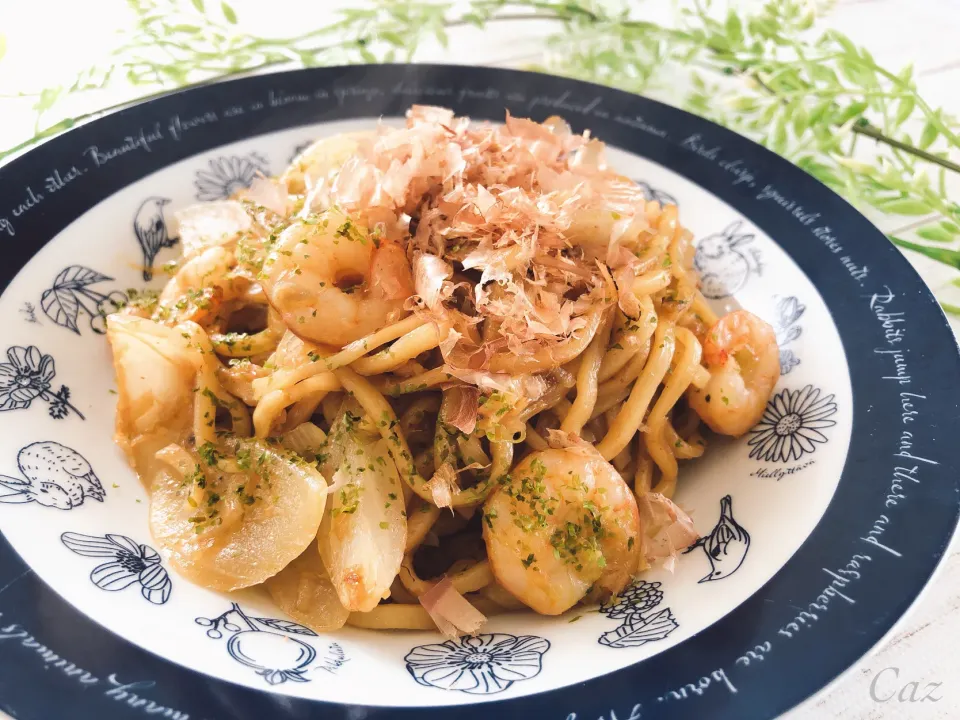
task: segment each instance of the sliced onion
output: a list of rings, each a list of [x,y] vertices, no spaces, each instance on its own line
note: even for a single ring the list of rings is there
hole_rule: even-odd
[[[283,434],[281,441],[283,446],[304,457],[311,458],[315,456],[325,444],[327,437],[323,430],[312,422],[304,422],[293,429]]]
[[[342,606],[337,593],[322,562],[316,545],[312,542],[304,552],[276,575],[266,580],[264,584],[272,598],[285,613],[317,632],[325,632],[338,629],[346,623],[349,611]]]
[[[242,198],[264,207],[281,216],[286,216],[290,209],[289,197],[287,192],[286,186],[274,180],[258,176],[253,181],[249,188],[241,192]]]
[[[621,311],[630,318],[636,319],[640,316],[641,312],[639,300],[633,290],[633,285],[636,275],[632,267],[628,266],[624,266],[615,271],[614,278],[616,284],[618,296],[618,304]]]
[[[251,225],[251,219],[241,203],[233,200],[191,205],[177,212],[175,216],[179,226],[179,234],[185,262],[209,247],[228,244],[236,239],[239,234],[249,229]]]
[[[192,424],[193,393],[196,374],[203,360],[199,349],[182,336],[181,331],[140,317],[114,314],[107,317],[107,336],[112,352],[117,381],[118,396],[116,422],[116,438],[134,464],[151,461],[156,450],[179,440]],[[156,436],[152,448],[143,451],[142,437]]]
[[[325,516],[318,537],[319,552],[342,604],[350,611],[367,612],[375,608],[382,598],[386,597],[402,563],[407,531],[401,479],[384,440],[378,436],[373,440],[354,422],[345,422],[345,412],[341,414],[331,429],[329,445],[331,456],[336,448],[340,454],[332,480],[338,489],[329,496],[329,511]]]

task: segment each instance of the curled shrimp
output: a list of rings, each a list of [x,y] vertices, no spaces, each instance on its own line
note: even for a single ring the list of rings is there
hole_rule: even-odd
[[[633,494],[616,470],[591,448],[544,449],[527,457],[511,472],[509,481],[498,488],[485,503],[483,532],[491,568],[498,582],[515,597],[541,614],[556,615],[562,613],[584,598],[592,588],[603,593],[615,594],[623,589],[638,570],[640,558],[640,524],[637,505]]]
[[[759,421],[780,375],[779,353],[774,330],[769,324],[747,311],[737,310],[723,317],[708,331],[703,347],[703,357],[711,378],[702,389],[691,387],[688,392],[689,404],[706,424],[717,433],[734,436],[742,435]]]
[[[341,347],[379,329],[402,316],[404,302],[414,291],[410,265],[402,248],[397,243],[378,240],[338,210],[331,210],[306,220],[297,221],[284,230],[264,264],[262,283],[270,303],[294,333],[311,341]]]
[[[233,251],[220,246],[212,246],[200,251],[185,263],[163,289],[158,300],[158,307],[153,319],[173,324],[189,320],[203,325],[214,318],[225,300],[236,295],[236,291],[241,283],[244,288],[249,284],[246,280],[234,278],[229,274],[234,261]]]

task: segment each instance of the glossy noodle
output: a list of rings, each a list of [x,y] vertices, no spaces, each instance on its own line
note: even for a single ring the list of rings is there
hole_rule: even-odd
[[[178,214],[184,254],[160,294],[145,294],[107,319],[118,383],[117,438],[150,494],[152,531],[175,568],[198,584],[225,591],[263,584],[284,610],[320,632],[349,625],[379,629],[437,629],[449,636],[476,633],[489,615],[526,607],[550,616],[613,596],[649,567],[669,559],[697,539],[689,519],[671,500],[687,462],[702,456],[710,432],[739,436],[758,421],[779,376],[778,351],[771,326],[743,310],[718,318],[698,291],[691,234],[682,226],[677,208],[647,201],[638,185],[607,167],[603,143],[553,117],[542,124],[508,116],[503,126],[473,123],[442,108],[412,107],[405,126],[326,138],[307,149],[279,179],[260,178],[229,201],[189,207]]]

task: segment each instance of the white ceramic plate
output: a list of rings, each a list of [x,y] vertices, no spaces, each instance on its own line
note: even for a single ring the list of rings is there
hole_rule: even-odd
[[[5,331],[0,366],[0,600],[0,700],[15,718],[75,717],[131,718],[153,710],[168,717],[306,717],[319,702],[325,717],[416,717],[499,713],[527,717],[772,717],[815,691],[862,655],[904,611],[936,566],[957,522],[957,481],[946,445],[958,432],[958,393],[942,380],[957,376],[957,347],[936,304],[906,262],[860,215],[806,174],[752,143],[690,115],[623,93],[551,77],[487,69],[387,66],[311,71],[253,78],[178,94],[107,117],[65,135],[0,169],[0,237],[8,241],[0,313]],[[549,618],[526,613],[493,617],[478,638],[452,642],[430,633],[379,633],[350,628],[323,637],[291,621],[258,590],[226,595],[205,590],[176,575],[153,547],[147,520],[148,497],[112,440],[115,383],[98,308],[120,292],[147,285],[141,267],[177,258],[174,211],[193,202],[225,198],[260,172],[278,174],[310,140],[394,118],[415,101],[442,104],[474,117],[560,114],[611,144],[611,161],[662,200],[678,203],[683,223],[694,232],[704,292],[720,311],[743,306],[775,325],[781,347],[781,380],[762,423],[739,441],[713,439],[704,458],[683,466],[676,501],[690,512],[704,541],[680,559],[675,572],[651,571],[612,607]]]

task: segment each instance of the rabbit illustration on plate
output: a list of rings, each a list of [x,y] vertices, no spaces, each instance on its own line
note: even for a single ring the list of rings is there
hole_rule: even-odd
[[[754,239],[754,233],[740,233],[743,220],[736,220],[728,225],[723,231],[709,235],[702,239],[697,246],[694,259],[694,264],[701,277],[701,291],[706,298],[717,299],[728,297],[743,288],[752,272],[759,272],[758,253],[748,251],[742,247]]]
[[[74,450],[59,443],[51,441],[34,442],[20,450],[17,457],[18,466],[24,478],[18,478],[0,475],[0,503],[19,504],[35,502],[41,506],[69,510],[83,504],[85,498],[92,498],[101,503],[104,499],[104,492],[101,482],[86,459]]]

